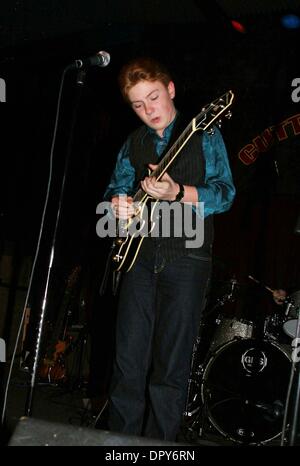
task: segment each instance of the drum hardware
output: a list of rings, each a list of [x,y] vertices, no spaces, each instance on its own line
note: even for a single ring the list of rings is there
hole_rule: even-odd
[[[291,345],[293,350],[292,353],[292,361],[293,361],[291,370],[289,384],[287,394],[287,399],[284,412],[284,416],[281,440],[281,446],[292,446],[299,445],[300,439],[299,425],[300,419],[300,362],[298,354],[296,350],[299,345],[299,338],[294,338]],[[299,325],[299,318],[298,323]]]
[[[205,317],[207,318],[208,317],[212,314],[220,307],[224,306],[228,302],[232,303],[236,301],[236,291],[239,284],[235,277],[234,277],[229,281],[230,287],[229,291],[223,295],[223,296],[216,299],[216,303],[212,306],[210,310],[206,311]],[[225,282],[228,284],[228,281]]]
[[[282,329],[284,321],[284,317],[281,313],[277,312],[275,313],[267,316],[264,321],[264,332],[263,330],[264,339],[271,339],[279,342],[280,340],[282,343]]]
[[[299,423],[300,419],[300,408],[299,404],[300,392],[300,368],[299,361],[294,362],[291,373],[290,381],[288,390],[287,401],[285,409],[283,427],[283,432],[281,442],[281,446],[287,445],[292,446],[299,445],[300,441]]]
[[[201,339],[200,334],[196,339],[193,347],[191,363],[191,367],[190,376],[188,380],[188,385],[186,406],[185,407],[184,416],[190,417],[194,414],[194,410],[191,405],[195,404],[198,400],[199,393],[199,389],[201,382],[201,378],[204,372],[205,365],[199,361],[200,352],[199,351]]]
[[[182,424],[183,430],[185,434],[186,440],[191,440],[191,438],[201,437],[204,432],[204,428],[207,416],[203,409],[204,407],[201,401],[201,379],[197,380],[195,378],[191,378],[188,382],[189,387],[185,410],[183,414],[183,420]]]
[[[285,316],[287,317],[289,315],[291,307],[293,306],[292,301],[284,300],[287,301],[287,304],[285,312]]]
[[[238,283],[235,277],[234,276],[231,280],[230,278],[230,290],[228,294],[226,295],[227,301],[235,301],[235,291],[238,284]]]
[[[208,417],[206,412],[204,411],[204,407],[201,401],[201,388],[202,380],[206,364],[207,354],[208,349],[204,345],[203,349],[203,331],[207,326],[202,322],[200,325],[200,330],[193,347],[191,362],[190,376],[188,380],[187,398],[186,399],[185,409],[183,413],[182,428],[186,440],[192,440],[202,436],[204,432]]]
[[[228,302],[228,295],[224,295],[222,298],[218,298],[215,305],[208,311],[206,313],[206,318],[210,316],[212,314],[220,307],[226,305],[224,304]]]

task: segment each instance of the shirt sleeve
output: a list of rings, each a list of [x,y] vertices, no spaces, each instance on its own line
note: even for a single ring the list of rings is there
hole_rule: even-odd
[[[112,175],[108,186],[104,194],[104,200],[110,200],[115,195],[119,195],[123,194],[132,195],[133,193],[135,178],[135,171],[133,166],[131,165],[129,157],[129,144],[128,139],[121,149],[117,157],[116,165]]]
[[[202,148],[205,161],[205,179],[203,185],[197,186],[198,196],[198,201],[204,203],[204,218],[212,214],[221,213],[227,211],[231,206],[236,192],[233,181],[226,148],[220,131],[216,128],[214,128],[214,134],[210,135],[206,132],[203,133],[202,140]]]

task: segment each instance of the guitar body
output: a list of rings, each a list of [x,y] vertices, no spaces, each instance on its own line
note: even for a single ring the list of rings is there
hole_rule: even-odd
[[[126,239],[118,237],[114,243],[113,260],[113,264],[115,268],[115,271],[123,271],[128,272],[132,267],[136,259],[143,241],[144,237],[139,237],[127,236]]]
[[[142,245],[143,239],[154,229],[155,207],[159,201],[155,200],[151,209],[145,209],[147,202],[152,199],[141,189],[133,197],[134,206],[137,206],[135,214],[131,219],[125,221],[125,225],[120,229],[121,233],[114,241],[111,255],[113,268],[118,272],[123,271],[128,272],[132,267],[135,262]],[[226,110],[225,118],[231,118],[231,112],[227,110],[232,104],[234,96],[231,90],[204,107],[200,113],[195,117],[192,120],[162,159],[156,168],[150,175],[155,177],[158,182],[180,153],[182,149],[196,131],[206,131],[210,134],[214,134],[213,124],[220,126],[220,118]]]
[[[154,200],[146,195],[142,202],[138,204],[135,217],[127,221],[125,227],[122,232],[122,236],[117,237],[114,242],[113,253],[112,251],[113,265],[116,271],[123,271],[127,272],[131,269],[135,262],[145,237],[150,235],[155,226],[155,211],[159,201],[152,201]]]

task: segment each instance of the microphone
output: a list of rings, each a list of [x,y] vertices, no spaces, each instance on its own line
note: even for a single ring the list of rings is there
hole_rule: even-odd
[[[95,55],[87,58],[81,59],[76,59],[72,64],[67,67],[70,69],[79,69],[87,67],[92,66],[106,67],[110,62],[110,55],[108,52],[104,51],[100,51]]]

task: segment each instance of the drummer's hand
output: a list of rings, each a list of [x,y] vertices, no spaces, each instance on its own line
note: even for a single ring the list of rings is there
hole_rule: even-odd
[[[273,298],[276,304],[281,305],[283,304],[286,298],[287,294],[285,290],[279,289],[273,291]]]

